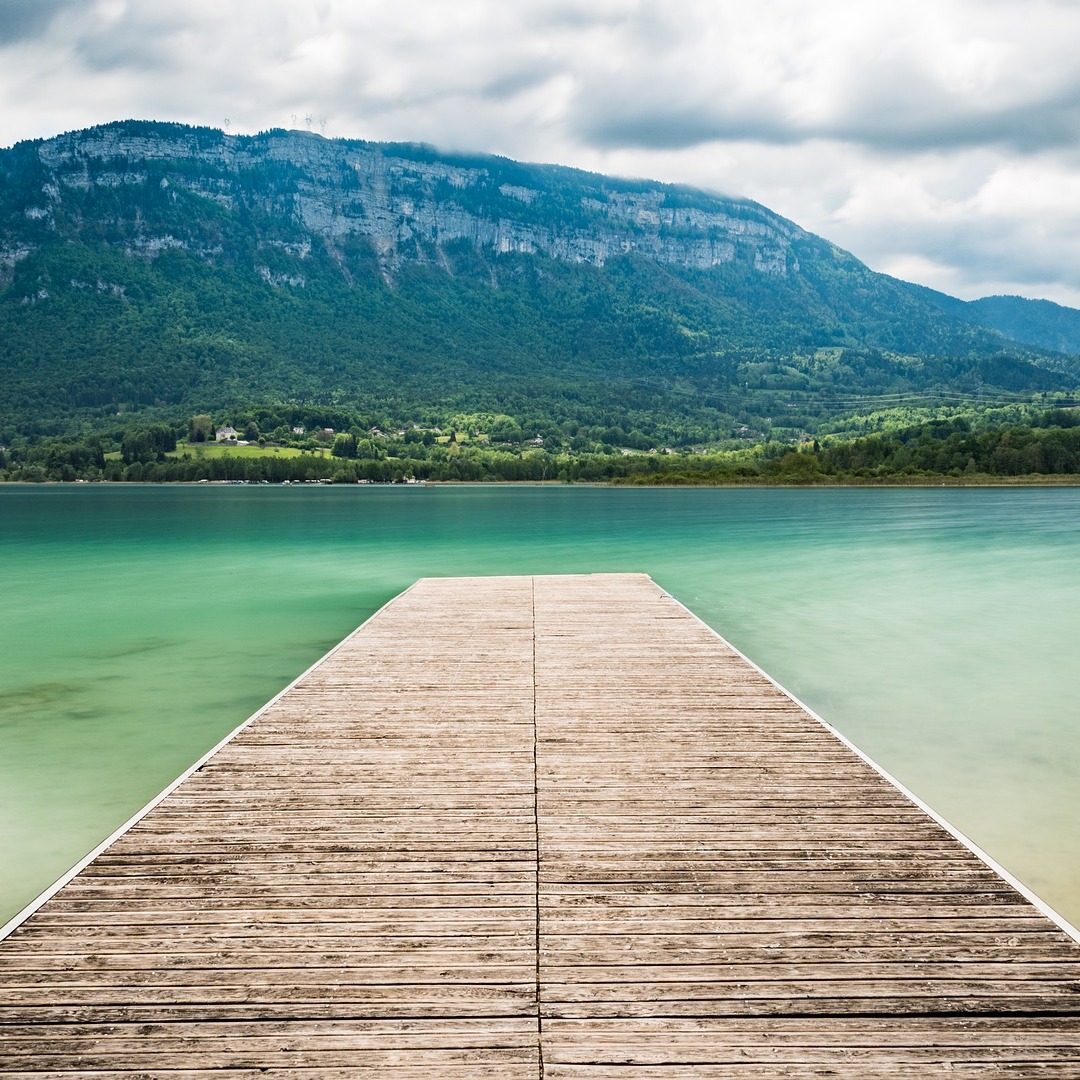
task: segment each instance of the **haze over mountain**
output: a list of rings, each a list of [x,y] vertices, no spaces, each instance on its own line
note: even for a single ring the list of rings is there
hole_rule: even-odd
[[[598,422],[657,431],[674,442],[720,442],[746,428],[813,431],[820,422],[913,400],[1005,399],[1074,388],[1080,379],[1078,311],[1012,298],[967,303],[875,273],[849,254],[752,202],[649,181],[626,180],[492,157],[443,154],[425,146],[324,139],[309,132],[281,131],[234,137],[213,129],[129,120],[0,150],[0,437],[60,431],[133,413],[174,418],[204,409],[219,415],[252,402],[287,401],[357,409],[403,421],[463,410],[508,413],[524,425]]]

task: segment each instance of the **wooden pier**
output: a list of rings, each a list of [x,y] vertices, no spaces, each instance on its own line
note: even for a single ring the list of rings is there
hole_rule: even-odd
[[[352,1077],[634,1080],[937,1077],[1080,1078],[1080,946],[954,836],[643,574],[424,580],[390,603],[254,719],[0,942],[0,1080],[83,1077],[98,1080],[345,1080]]]

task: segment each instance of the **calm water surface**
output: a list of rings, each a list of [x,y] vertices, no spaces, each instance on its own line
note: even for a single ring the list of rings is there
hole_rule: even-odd
[[[1075,694],[1076,648],[1080,635],[1080,490],[630,490],[591,488],[12,487],[0,487],[0,923],[31,899],[194,760],[387,600],[420,576],[615,571],[646,571],[1073,921],[1080,922],[1080,722]]]

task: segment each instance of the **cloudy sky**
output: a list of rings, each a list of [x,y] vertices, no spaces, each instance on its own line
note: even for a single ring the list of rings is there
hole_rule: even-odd
[[[407,0],[0,0],[0,145],[129,117],[200,123],[244,134],[275,126],[308,127],[329,137],[427,141],[442,148],[483,151],[613,173],[682,182],[753,198],[855,253],[874,268],[967,298],[1006,292],[1080,306],[1080,5],[1076,0],[907,0],[903,5],[849,0]]]

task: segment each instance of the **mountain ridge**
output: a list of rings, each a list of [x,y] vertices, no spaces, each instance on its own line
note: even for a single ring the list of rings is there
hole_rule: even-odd
[[[327,139],[313,133],[275,129],[252,136],[231,136],[215,129],[126,121],[17,145],[5,154],[33,154],[60,184],[77,188],[133,186],[150,179],[154,164],[200,162],[204,168],[193,177],[165,180],[230,207],[236,199],[229,178],[277,163],[283,170],[274,180],[277,208],[289,210],[293,223],[331,239],[352,234],[373,237],[381,257],[391,258],[394,249],[417,240],[438,244],[466,238],[502,253],[543,253],[571,261],[601,265],[611,257],[641,251],[659,260],[700,268],[734,261],[740,241],[749,241],[758,270],[782,273],[790,241],[808,239],[811,234],[750,200],[712,196],[688,187],[614,178],[556,165],[528,165],[492,155],[441,154],[429,145]],[[56,184],[43,184],[43,204],[26,208],[30,214],[46,222],[61,194]],[[543,230],[531,223],[537,209],[559,212],[558,227]],[[559,197],[569,181],[587,192],[572,207]],[[424,187],[434,198],[413,198]]]
[[[998,331],[1011,340],[1067,355],[1080,354],[1080,310],[1048,300],[997,294],[965,301],[923,286],[912,285],[913,289],[918,290],[947,312],[967,321]]]
[[[260,400],[303,400],[404,418],[428,408],[480,408],[517,414],[527,427],[554,416],[563,427],[603,415],[630,430],[647,426],[685,442],[721,442],[744,430],[808,431],[839,415],[854,415],[914,394],[940,399],[1069,391],[1080,381],[1080,364],[1043,346],[1018,346],[920,288],[873,272],[854,256],[754,202],[647,180],[632,180],[484,155],[446,154],[420,144],[374,143],[277,130],[250,136],[152,121],[123,121],[0,150],[0,369],[8,394],[0,406],[0,431],[51,431],[135,412],[177,417],[185,410],[225,410]]]

